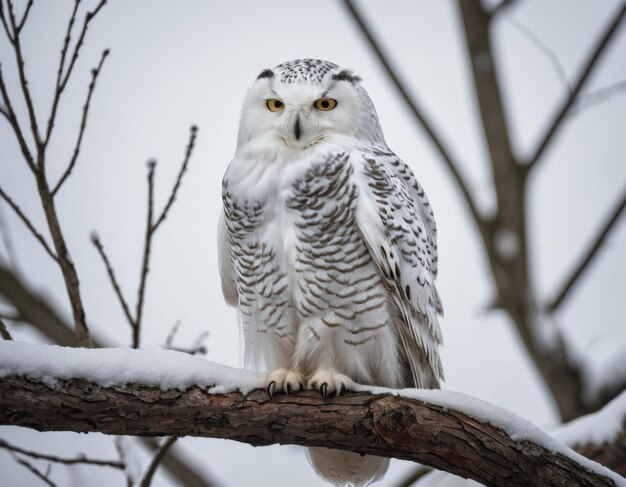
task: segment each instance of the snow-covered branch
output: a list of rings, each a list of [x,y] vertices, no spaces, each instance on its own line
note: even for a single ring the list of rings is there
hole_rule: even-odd
[[[0,424],[11,424],[43,430],[64,430],[152,436],[199,436],[225,438],[257,445],[280,443],[307,446],[322,446],[411,460],[492,485],[626,485],[626,480],[578,454],[526,421],[500,408],[461,394],[445,391],[389,390],[367,387],[324,402],[318,393],[308,392],[269,399],[264,391],[257,388],[263,384],[263,375],[222,366],[187,354],[164,350],[78,349],[0,341]]]

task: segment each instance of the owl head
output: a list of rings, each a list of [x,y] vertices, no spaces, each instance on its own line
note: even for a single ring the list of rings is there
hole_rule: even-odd
[[[327,61],[311,59],[300,59],[281,64],[272,69],[266,69],[261,72],[248,92],[243,107],[238,138],[238,152],[244,150],[279,152],[292,152],[295,156],[304,151],[309,151],[326,144],[339,145],[349,145],[361,141],[370,143],[385,143],[374,107],[367,93],[360,84],[360,78],[349,71]]]

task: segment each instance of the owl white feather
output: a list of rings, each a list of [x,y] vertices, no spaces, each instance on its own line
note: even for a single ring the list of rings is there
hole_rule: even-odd
[[[269,395],[308,388],[336,395],[358,383],[397,388],[405,387],[438,388],[443,376],[438,349],[442,339],[437,317],[443,310],[434,282],[437,274],[436,230],[433,213],[424,192],[409,167],[387,148],[374,106],[357,76],[327,61],[305,59],[288,62],[262,72],[247,93],[242,112],[236,152],[223,179],[224,211],[219,224],[219,264],[225,300],[238,308],[247,365],[268,371],[267,384]],[[364,486],[383,477],[389,465],[388,459],[335,450],[316,448],[309,451],[309,459],[320,476],[338,485]]]

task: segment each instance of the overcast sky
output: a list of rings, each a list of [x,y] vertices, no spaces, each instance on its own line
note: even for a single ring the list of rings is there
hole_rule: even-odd
[[[544,427],[557,421],[554,407],[510,324],[500,312],[486,311],[493,296],[489,274],[476,233],[450,177],[422,130],[417,127],[338,1],[215,1],[113,0],[95,18],[62,105],[49,156],[50,179],[56,181],[70,157],[90,74],[104,48],[111,49],[96,88],[85,138],[76,169],[57,197],[57,209],[80,277],[88,321],[95,335],[117,346],[128,346],[130,333],[89,235],[98,230],[128,299],[134,304],[142,251],[146,202],[146,160],[157,159],[156,192],[157,209],[163,206],[180,164],[191,124],[199,125],[198,144],[175,206],[155,238],[147,295],[143,347],[161,346],[174,323],[181,322],[175,344],[187,346],[203,331],[208,331],[208,359],[229,365],[240,366],[236,313],[223,302],[217,270],[216,229],[221,203],[221,178],[235,150],[239,112],[247,89],[261,70],[294,58],[310,57],[329,60],[358,72],[376,107],[389,147],[409,164],[428,193],[439,226],[439,289],[445,306],[443,359],[447,389],[465,392],[510,409]],[[543,299],[549,299],[626,186],[626,94],[618,95],[571,118],[547,152],[530,185],[529,229],[533,276]],[[458,8],[454,1],[358,1],[399,71],[449,144],[483,209],[494,204],[487,155],[476,111]],[[494,24],[495,55],[516,153],[528,154],[568,90],[547,57],[520,29],[520,24],[531,30],[559,58],[568,79],[573,81],[598,35],[621,2],[614,0],[521,0]],[[621,221],[595,263],[556,320],[581,358],[600,370],[604,362],[626,347],[624,307],[626,264],[626,225]],[[177,444],[224,486],[319,486],[299,447],[255,448],[221,440],[185,439]],[[22,35],[29,79],[41,120],[49,108],[60,49],[73,1],[36,2]],[[45,293],[70,320],[71,316],[59,270],[4,204],[0,208],[17,254],[17,265],[35,288]],[[0,183],[43,231],[46,227],[33,181],[4,118],[0,122]],[[114,458],[113,441],[101,435],[45,434],[3,426],[0,435],[23,446],[69,454],[79,451]],[[588,86],[594,90],[626,79],[626,28],[621,28]],[[39,485],[39,481],[0,449],[0,469],[7,485]],[[0,60],[12,94],[18,96],[14,65],[5,36],[0,39]],[[121,481],[121,475],[103,469],[87,472],[90,484]],[[10,327],[16,340],[46,341],[25,327]],[[400,477],[409,464],[395,461],[383,486]],[[69,475],[63,466],[53,466],[54,477],[65,485]],[[159,474],[156,485],[170,485],[168,477]]]

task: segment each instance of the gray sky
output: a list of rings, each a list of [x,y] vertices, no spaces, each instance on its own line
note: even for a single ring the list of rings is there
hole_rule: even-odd
[[[191,123],[200,126],[198,143],[177,202],[154,242],[142,346],[159,347],[177,320],[182,321],[176,344],[189,345],[201,331],[209,330],[208,359],[233,366],[240,365],[236,314],[224,304],[218,279],[215,230],[221,205],[220,180],[234,152],[239,114],[246,90],[261,70],[292,58],[311,57],[330,60],[359,73],[376,107],[389,146],[410,165],[429,195],[439,227],[440,276],[437,283],[445,305],[443,362],[447,380],[444,387],[477,396],[518,413],[543,427],[554,423],[557,415],[511,326],[499,312],[485,312],[492,297],[488,269],[469,217],[449,176],[423,132],[415,124],[337,1],[111,1],[93,22],[61,110],[49,157],[50,179],[57,180],[71,154],[91,69],[104,48],[111,48],[94,96],[86,135],[76,169],[57,198],[58,211],[80,276],[88,321],[95,333],[120,346],[128,346],[130,334],[89,235],[98,230],[128,299],[134,304],[142,251],[146,200],[146,160],[157,158],[157,209],[164,204],[181,161]],[[588,109],[570,119],[545,156],[530,185],[530,230],[534,278],[544,300],[550,298],[626,185],[626,95],[618,95],[610,101]],[[472,94],[460,18],[455,1],[359,2],[400,72],[458,158],[482,209],[493,204],[486,151]],[[516,152],[527,155],[568,91],[549,60],[512,21],[523,24],[556,53],[570,82],[575,77],[593,42],[619,4],[617,0],[555,1],[522,0],[495,23],[496,56]],[[600,369],[604,362],[626,348],[626,328],[623,323],[626,264],[626,225],[622,223],[612,234],[597,261],[556,319],[581,357]],[[307,464],[301,449],[293,447],[254,448],[220,440],[186,439],[179,444],[226,487],[254,485],[314,486],[321,484]],[[37,2],[23,34],[29,79],[41,120],[49,108],[60,48],[73,1]],[[59,271],[6,206],[0,205],[17,252],[19,266],[34,287],[46,293],[69,318],[70,314]],[[35,186],[5,121],[0,122],[0,182],[41,229],[46,229]],[[79,450],[114,457],[112,441],[100,435],[46,434],[3,427],[0,435],[22,445],[70,454]],[[626,79],[626,29],[620,30],[588,87],[593,90]],[[0,449],[0,469],[8,485],[39,485],[36,479]],[[13,95],[17,94],[14,62],[2,37],[0,58]],[[12,327],[16,339],[43,341],[27,328]],[[408,464],[395,461],[383,486],[400,476]],[[87,474],[104,482],[121,479],[117,473],[100,470]],[[68,480],[64,467],[53,467],[62,484]],[[158,476],[158,485],[168,485],[168,478]]]

